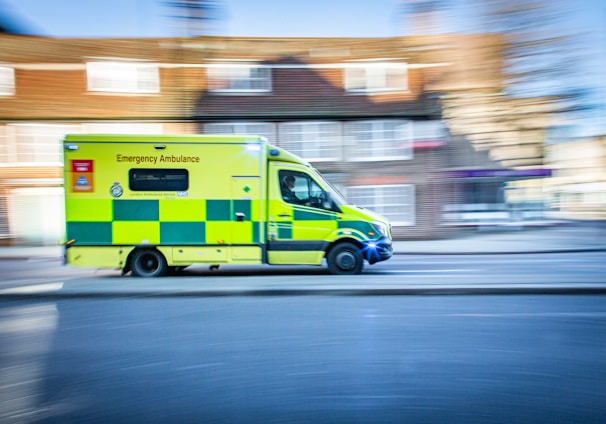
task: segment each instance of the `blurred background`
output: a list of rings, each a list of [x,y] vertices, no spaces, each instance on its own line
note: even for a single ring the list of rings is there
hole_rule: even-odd
[[[102,2],[27,0],[0,0],[0,244],[56,244],[62,240],[64,228],[62,137],[68,133],[256,133],[308,160],[341,190],[351,203],[371,208],[391,219],[396,240],[454,237],[469,228],[521,228],[573,220],[600,220],[606,218],[606,85],[605,68],[606,6],[598,0],[572,1],[511,0],[380,0],[353,3],[345,0],[300,2],[228,0],[109,0]]]

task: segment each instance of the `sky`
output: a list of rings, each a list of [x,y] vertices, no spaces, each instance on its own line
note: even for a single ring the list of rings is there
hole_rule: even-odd
[[[412,34],[411,27],[404,21],[396,19],[396,9],[401,0],[222,0],[223,8],[222,19],[218,20],[213,30],[212,35],[275,37],[386,37]],[[179,37],[188,35],[183,26],[179,26],[170,16],[173,10],[165,4],[167,0],[0,0],[0,11],[15,15],[26,25],[40,35],[55,37]],[[590,123],[606,133],[606,70],[606,21],[606,3],[602,0],[562,0],[562,5],[567,9],[565,25],[574,32],[581,34],[582,50],[587,62],[580,64],[589,84],[594,88],[593,101],[598,103],[601,107]],[[447,0],[450,10],[440,22],[441,32],[470,32],[478,29],[474,14],[481,0]]]
[[[304,1],[270,0],[223,0],[223,19],[218,28],[222,35],[235,36],[268,36],[272,37],[289,36],[304,36],[377,37],[392,36],[397,33],[393,15],[397,0],[308,0]],[[73,0],[0,0],[7,6],[27,20],[46,35],[68,37],[156,37],[182,35],[170,18],[171,10],[162,0],[113,0],[95,1]]]

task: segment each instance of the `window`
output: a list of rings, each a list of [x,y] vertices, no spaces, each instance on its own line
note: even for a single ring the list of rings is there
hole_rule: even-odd
[[[6,125],[0,133],[0,164],[40,165],[59,166],[63,165],[63,159],[62,140],[65,134],[72,133],[82,133],[80,125],[21,124],[15,125]]]
[[[157,65],[149,63],[121,62],[89,62],[87,65],[88,89],[91,91],[125,93],[157,93],[160,91],[159,84],[159,70]]]
[[[350,203],[370,209],[388,218],[393,225],[402,226],[411,226],[415,225],[415,190],[413,185],[377,185],[375,186],[352,186],[347,188],[347,198]]]
[[[405,64],[399,63],[369,63],[345,67],[345,88],[348,92],[366,94],[364,93],[382,92],[405,91],[408,89],[407,78],[407,68]]]
[[[282,170],[278,173],[282,197],[285,202],[289,203],[330,210],[338,210],[338,208],[328,193],[327,193],[308,175],[302,172]]]
[[[10,235],[9,218],[8,199],[8,195],[0,195],[0,239],[5,239],[10,238],[11,234]]]
[[[431,121],[415,121],[413,125],[413,131],[414,135],[413,137],[415,141],[442,141],[446,140],[447,136],[446,137],[447,132],[446,128],[443,122],[438,120],[433,120]]]
[[[11,96],[15,94],[15,76],[14,69],[9,67],[0,67],[0,96]]]
[[[204,132],[208,134],[249,134],[264,136],[270,143],[275,144],[276,142],[276,127],[273,123],[257,122],[235,122],[231,123],[220,123],[204,124]]]
[[[164,132],[163,124],[159,123],[143,123],[130,122],[126,123],[91,123],[83,124],[86,133],[95,134],[163,134]]]
[[[129,169],[129,188],[133,191],[184,191],[188,190],[188,171],[185,169]]]
[[[293,122],[281,124],[279,128],[280,142],[280,146],[308,161],[333,161],[340,160],[341,156],[341,135],[340,124],[336,122]]]
[[[232,65],[212,66],[207,69],[208,87],[209,91],[219,93],[264,93],[271,92],[272,88],[271,73],[271,68],[266,66],[238,64]]]
[[[390,160],[408,160],[413,158],[412,140],[411,133],[411,126],[409,122],[402,120],[375,120],[371,121],[364,121],[350,122],[345,124],[345,131],[348,149],[348,160],[355,161]]]

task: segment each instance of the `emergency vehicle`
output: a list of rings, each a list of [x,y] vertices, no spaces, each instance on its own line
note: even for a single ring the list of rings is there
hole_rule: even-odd
[[[341,194],[306,161],[269,143],[263,137],[248,135],[125,135],[73,134],[64,137],[64,154],[66,230],[65,264],[82,267],[111,268],[142,277],[155,277],[195,264],[208,264],[213,270],[223,264],[321,265],[325,263],[332,274],[359,274],[365,261],[372,264],[392,257],[391,227],[387,219],[369,210],[348,204]]]

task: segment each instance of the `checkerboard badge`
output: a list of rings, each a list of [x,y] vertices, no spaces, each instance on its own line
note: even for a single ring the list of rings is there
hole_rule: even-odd
[[[115,181],[110,189],[110,193],[112,196],[113,197],[118,198],[116,197],[121,197],[123,193],[123,189],[119,182]]]

